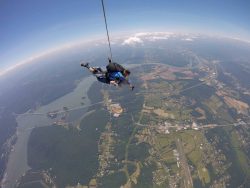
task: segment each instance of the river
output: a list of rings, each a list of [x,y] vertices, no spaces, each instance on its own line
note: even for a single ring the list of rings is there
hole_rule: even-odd
[[[82,107],[86,106],[86,108],[82,108],[71,111],[69,115],[75,119],[79,118],[87,111],[87,107],[90,103],[90,100],[88,98],[87,93],[90,87],[97,78],[90,76],[83,79],[77,86],[73,91],[58,99],[46,105],[39,107],[36,111],[31,114],[27,113],[23,114],[17,116],[16,120],[18,125],[16,135],[17,133],[17,140],[10,153],[4,178],[3,184],[3,188],[14,188],[17,181],[21,176],[25,174],[26,171],[30,169],[27,162],[27,146],[30,134],[33,128],[37,127],[48,126],[52,124],[55,120],[60,119],[60,114],[54,119],[48,118],[46,114],[51,111],[55,111],[57,110],[62,111],[64,106],[69,109],[79,107],[82,105]]]

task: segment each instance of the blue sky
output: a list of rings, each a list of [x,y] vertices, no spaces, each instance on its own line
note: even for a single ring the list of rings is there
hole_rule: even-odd
[[[102,15],[101,0],[0,0],[0,70],[23,60],[52,48],[58,47],[66,43],[97,37],[105,37],[105,27]],[[209,0],[205,1],[199,0],[170,0],[105,0],[109,28],[111,36],[121,32],[140,31],[183,31],[213,34],[217,34],[235,37],[250,41],[250,0]]]

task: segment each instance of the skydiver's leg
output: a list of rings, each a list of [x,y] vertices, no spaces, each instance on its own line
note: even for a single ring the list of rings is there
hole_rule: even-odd
[[[108,79],[107,79],[105,75],[96,75],[97,80],[100,82],[108,84],[110,83]]]
[[[99,72],[93,67],[90,67],[88,68],[91,73],[96,74]]]
[[[90,68],[89,63],[82,63],[81,66],[86,67],[88,69],[89,69],[90,72],[94,74],[99,74],[106,73],[99,67],[91,67]]]
[[[100,67],[89,67],[88,69],[94,74],[104,74],[107,72],[103,71]]]
[[[104,74],[106,72],[101,69],[103,68],[97,67],[89,67],[93,70],[95,70],[93,71],[99,74]]]

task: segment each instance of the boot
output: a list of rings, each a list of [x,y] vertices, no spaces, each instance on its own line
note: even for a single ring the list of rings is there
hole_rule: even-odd
[[[81,66],[88,68],[89,68],[89,63],[88,62],[86,63],[81,63]]]

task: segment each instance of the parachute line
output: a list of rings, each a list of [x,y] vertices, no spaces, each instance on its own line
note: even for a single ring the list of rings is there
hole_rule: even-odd
[[[110,41],[109,33],[107,23],[105,11],[104,1],[102,0],[101,0],[102,4],[103,14],[105,22],[107,37],[109,46],[110,54],[111,61],[113,61],[112,54],[111,46]]]

